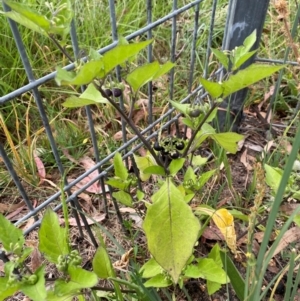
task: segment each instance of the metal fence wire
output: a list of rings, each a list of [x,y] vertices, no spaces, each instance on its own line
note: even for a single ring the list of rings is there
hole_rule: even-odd
[[[165,55],[170,61],[175,62],[178,56],[182,51],[189,58],[186,75],[187,81],[186,94],[176,101],[188,102],[195,97],[205,97],[201,85],[197,84],[196,72],[206,77],[218,75],[223,70],[218,70],[212,74],[208,74],[209,60],[216,26],[221,27],[223,32],[223,41],[219,41],[221,48],[230,50],[242,44],[243,40],[255,29],[257,30],[258,40],[254,47],[258,47],[269,4],[269,0],[260,0],[244,1],[232,0],[227,3],[220,5],[217,0],[211,1],[210,9],[202,10],[202,6],[206,1],[202,0],[190,1],[181,1],[173,0],[172,11],[158,19],[154,19],[152,11],[157,2],[150,0],[144,2],[146,22],[143,27],[124,37],[129,41],[139,38],[155,39],[155,32],[160,28],[170,30],[170,53]],[[65,176],[66,170],[61,160],[56,140],[47,116],[42,95],[39,88],[55,78],[56,72],[52,72],[44,76],[36,78],[28,56],[29,51],[25,49],[18,26],[14,21],[8,19],[9,24],[28,79],[27,84],[5,95],[0,98],[0,107],[9,102],[19,101],[21,95],[28,94],[33,95],[39,114],[36,118],[40,118],[42,122],[49,141],[60,177],[60,182],[63,182],[62,189],[58,189],[51,196],[41,200],[36,205],[28,193],[28,187],[18,175],[10,158],[8,145],[0,144],[0,164],[5,165],[12,180],[10,185],[14,184],[18,191],[21,199],[25,202],[28,209],[27,213],[16,221],[15,225],[19,225],[34,217],[34,222],[26,229],[25,235],[40,225],[43,210],[50,205],[57,211],[63,206],[60,201],[62,190],[66,193],[66,201],[72,204],[73,212],[82,236],[81,218],[93,243],[97,245],[79,202],[79,195],[94,183],[98,182],[103,192],[98,195],[99,199],[106,205],[108,199],[113,200],[111,189],[104,185],[104,181],[112,167],[110,162],[117,150],[123,154],[124,158],[130,158],[143,144],[136,136],[127,141],[126,136],[126,124],[122,120],[123,145],[108,155],[102,156],[97,143],[97,136],[92,111],[89,105],[85,107],[86,115],[88,122],[90,138],[92,142],[96,165],[80,175],[72,181],[67,181]],[[171,106],[163,115],[155,119],[152,112],[155,93],[150,82],[148,86],[148,126],[141,132],[148,141],[154,138],[158,135],[157,125],[163,124],[163,128],[167,129],[170,125],[178,122],[178,115],[174,116],[174,110]],[[114,0],[110,0],[106,11],[110,13],[112,42],[98,51],[101,55],[118,44],[118,30]],[[189,31],[185,35],[190,47],[184,48],[177,38],[182,15],[184,15],[184,22],[189,22]],[[80,51],[76,30],[76,18],[72,21],[70,33],[74,55],[77,59]],[[173,100],[176,89],[175,80],[177,65],[169,73],[169,97]],[[236,94],[230,106],[242,107],[246,94],[246,90]],[[285,63],[288,57],[289,47],[287,47],[283,60],[272,60],[272,58],[256,58],[256,60],[267,62]],[[79,189],[76,185],[95,171],[99,173]],[[147,60],[151,63],[154,59],[153,48],[150,44],[147,50]],[[228,11],[224,15],[224,20],[218,18],[220,9]],[[75,68],[75,63],[64,66],[67,71]],[[120,69],[116,68],[116,78],[121,81]],[[114,203],[119,219],[123,219],[115,202]],[[204,43],[199,44],[199,39],[206,33]],[[207,15],[210,20],[208,26],[203,20]],[[3,2],[4,11],[10,11],[9,7]],[[4,187],[0,187],[0,193],[4,191]],[[296,32],[294,24],[292,35]],[[121,98],[120,105],[124,106]],[[198,65],[201,60],[201,69]],[[289,62],[294,65],[298,62]],[[297,24],[297,17],[294,22]]]

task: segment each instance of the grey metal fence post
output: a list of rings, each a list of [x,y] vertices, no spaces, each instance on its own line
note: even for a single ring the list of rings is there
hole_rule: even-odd
[[[259,47],[261,36],[269,3],[269,0],[254,0],[248,1],[230,0],[228,9],[228,13],[223,42],[223,50],[231,50],[238,46],[242,45],[245,38],[251,34],[256,28],[257,36],[257,40],[253,47],[253,50]],[[228,108],[231,114],[219,109],[218,116],[219,127],[222,131],[230,129],[234,131],[237,131],[242,118],[242,112],[244,103],[247,95],[248,89],[246,88],[233,94],[222,103],[221,107]],[[241,68],[245,68],[254,62],[255,56],[251,57]],[[233,117],[232,111],[234,115]]]

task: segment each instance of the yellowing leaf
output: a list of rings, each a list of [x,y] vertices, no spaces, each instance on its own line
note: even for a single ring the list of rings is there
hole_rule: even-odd
[[[236,252],[236,236],[234,226],[234,219],[230,212],[226,209],[223,208],[218,210],[212,215],[212,219],[223,235],[227,244],[231,251],[235,254]]]

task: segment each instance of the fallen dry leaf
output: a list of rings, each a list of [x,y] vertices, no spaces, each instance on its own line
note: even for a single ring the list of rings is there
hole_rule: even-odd
[[[250,171],[254,169],[252,167],[251,164],[248,163],[247,152],[247,150],[248,152],[247,147],[242,154],[240,160],[240,162],[244,165],[246,169]]]
[[[2,214],[14,212],[16,210],[21,207],[23,208],[25,205],[24,206],[24,201],[19,202],[21,203],[15,204],[4,204],[0,203],[0,213],[2,213]]]
[[[120,270],[121,269],[127,268],[128,266],[130,257],[132,252],[133,252],[133,248],[132,248],[129,250],[121,256],[121,259],[117,261],[114,264],[113,262],[113,267]]]
[[[293,227],[285,232],[282,238],[277,247],[272,255],[273,255],[273,257],[283,250],[284,249],[290,244],[293,242],[298,241],[299,241],[300,237],[300,228],[298,227]],[[267,256],[269,252],[267,252],[265,256]]]
[[[82,180],[75,185],[77,188],[81,188],[92,180],[96,178],[99,174],[98,170],[95,170]],[[86,156],[79,160],[80,165],[87,171],[94,167],[96,165],[94,161],[90,158]],[[99,181],[96,181],[96,182],[89,186],[86,190],[88,192],[98,194],[102,193],[101,185],[100,185]],[[108,192],[109,190],[107,185],[105,185],[105,191]],[[66,179],[70,182],[75,180],[72,178],[71,178]]]
[[[40,179],[40,183],[41,185],[46,177],[46,172],[45,167],[42,161],[38,156],[36,151],[34,151],[33,154],[34,156],[34,160],[37,167],[37,171]]]
[[[36,246],[31,254],[31,269],[33,272],[37,270],[37,268],[39,268],[42,264],[42,259],[41,254],[38,249]]]
[[[106,214],[102,214],[97,216],[92,216],[91,218],[87,217],[86,218],[89,226],[90,225],[91,225],[95,223],[95,222],[99,223],[104,220],[106,219]],[[72,226],[78,226],[75,218],[69,218],[69,225]],[[61,225],[65,223],[64,219],[62,218],[59,219]],[[80,225],[83,226],[84,226],[84,224],[82,220],[80,218]]]

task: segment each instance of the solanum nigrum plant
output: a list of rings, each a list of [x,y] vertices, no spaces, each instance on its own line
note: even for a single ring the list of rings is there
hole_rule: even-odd
[[[209,218],[213,218],[220,229],[227,228],[231,230],[227,243],[232,252],[235,252],[233,218],[226,209],[216,210],[212,208],[198,206],[194,211],[189,204],[218,169],[198,173],[199,168],[206,164],[207,160],[196,153],[206,139],[212,140],[229,153],[237,153],[237,143],[244,136],[234,133],[218,133],[211,124],[216,115],[219,104],[232,93],[251,85],[281,69],[284,66],[270,66],[259,64],[254,64],[242,70],[238,68],[256,52],[250,51],[256,39],[255,31],[246,39],[243,45],[231,51],[223,52],[216,49],[211,50],[228,72],[223,81],[215,82],[203,78],[199,81],[213,100],[209,103],[180,103],[175,100],[169,100],[171,105],[183,116],[182,122],[191,130],[191,137],[164,137],[160,134],[152,145],[141,133],[132,120],[120,107],[117,99],[122,95],[122,89],[109,78],[116,67],[130,61],[154,41],[151,40],[130,44],[121,39],[118,45],[101,56],[95,51],[91,50],[86,62],[73,59],[59,43],[55,35],[65,37],[69,30],[72,17],[71,2],[62,0],[52,19],[22,4],[7,0],[4,1],[14,11],[5,13],[10,18],[50,38],[67,57],[76,64],[75,71],[68,71],[58,66],[55,80],[58,85],[74,86],[76,91],[78,86],[86,86],[85,90],[81,93],[67,97],[63,105],[67,107],[78,107],[92,104],[101,106],[109,104],[117,110],[128,126],[139,138],[147,150],[147,154],[142,157],[135,155],[134,159],[139,171],[138,178],[145,183],[150,179],[154,184],[154,192],[146,196],[142,185],[137,187],[137,176],[129,173],[123,163],[121,154],[117,153],[114,158],[115,173],[106,182],[114,189],[113,197],[125,206],[133,207],[138,203],[143,203],[146,209],[143,224],[143,230],[146,236],[148,249],[152,257],[141,269],[142,276],[147,279],[146,286],[163,287],[178,284],[182,287],[184,280],[191,278],[206,278],[208,293],[213,293],[230,280],[235,281],[228,270],[224,271],[224,255],[217,245],[212,249],[207,258],[196,257],[193,253],[199,238]],[[21,231],[0,216],[0,238],[3,248],[0,258],[5,262],[4,277],[0,277],[0,300],[12,295],[19,290],[33,300],[70,300],[75,296],[82,300],[86,291],[92,292],[99,278],[110,280],[114,286],[114,297],[119,300],[125,300],[119,284],[127,285],[135,291],[136,299],[144,299],[142,288],[129,281],[117,278],[104,244],[100,237],[101,247],[96,250],[93,260],[93,271],[87,271],[81,267],[81,257],[76,249],[71,249],[68,227],[61,227],[56,214],[50,210],[46,210],[39,232],[39,248],[49,262],[53,263],[62,274],[50,288],[45,286],[45,268],[42,264],[36,271],[30,271],[24,261],[34,250],[25,246],[25,239]],[[176,65],[170,62],[161,65],[157,62],[151,62],[128,71],[125,80],[132,90],[131,102],[133,107],[138,91],[146,84],[169,72]],[[67,209],[64,203],[64,213],[67,221]],[[197,214],[208,216],[206,219],[200,218]],[[217,216],[224,224],[218,224]]]

